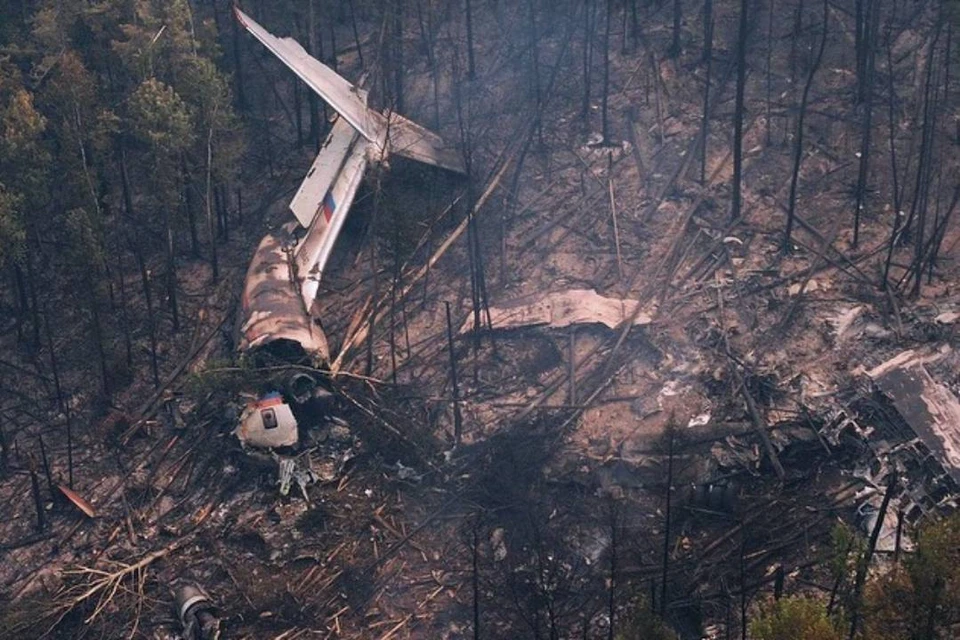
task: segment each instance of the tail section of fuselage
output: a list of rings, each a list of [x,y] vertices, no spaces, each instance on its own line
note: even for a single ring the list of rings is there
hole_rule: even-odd
[[[395,113],[382,114],[368,107],[366,91],[357,87],[313,57],[294,39],[274,36],[236,6],[237,21],[342,116],[335,124],[289,207],[305,233],[292,224],[263,240],[248,270],[242,303],[243,322],[240,349],[244,351],[279,345],[299,345],[312,362],[319,363],[329,358],[326,337],[310,313],[326,266],[369,162],[382,162],[392,153],[455,172],[464,173],[464,163],[458,152],[446,145],[440,136]]]

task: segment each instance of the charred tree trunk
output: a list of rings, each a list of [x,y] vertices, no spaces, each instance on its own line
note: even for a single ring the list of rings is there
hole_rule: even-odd
[[[539,35],[536,12],[536,5],[535,0],[528,0],[528,5],[530,25],[529,31],[530,35],[531,66],[532,78],[531,84],[533,85],[536,114],[536,129],[538,142],[541,147],[543,146],[542,113],[542,94],[540,76],[539,43]]]
[[[89,325],[92,339],[97,358],[97,362],[102,392],[105,397],[110,397],[111,389],[107,356],[104,346],[104,338],[98,299],[92,275],[89,271],[82,275],[83,287],[89,315]]]
[[[302,91],[300,79],[296,76],[292,76],[292,80],[294,96],[294,112],[297,135],[297,144],[298,148],[303,146],[304,140],[303,129],[302,106]]]
[[[906,230],[911,233],[915,248],[914,262],[912,266],[914,279],[911,295],[918,296],[921,292],[926,231],[928,197],[930,185],[932,181],[931,168],[937,117],[937,97],[938,89],[932,81],[934,76],[933,70],[936,65],[936,51],[940,33],[939,28],[931,44],[927,62],[926,75],[924,84],[923,115],[920,156],[910,215],[905,226]],[[915,227],[912,223],[916,219]]]
[[[765,124],[765,142],[768,147],[771,143],[771,127],[772,123],[771,108],[772,80],[771,68],[773,39],[773,32],[774,0],[769,0],[768,5],[767,43],[766,52],[766,92],[765,101],[766,105]]]
[[[709,122],[709,111],[712,74],[713,21],[711,4],[713,0],[706,0],[705,19],[709,18],[710,22],[705,27],[704,59],[706,66],[704,94],[700,136],[701,140],[700,177],[700,184],[705,185],[707,156],[710,127]]]
[[[475,520],[472,530],[472,569],[473,621],[473,636],[474,640],[480,640],[480,597],[479,574],[479,552],[480,548],[479,537],[479,522]]]
[[[465,0],[465,11],[467,42],[468,66],[468,79],[472,80],[475,79],[474,37],[473,36],[472,5],[472,0]]]
[[[668,57],[673,58],[678,57],[681,51],[681,35],[682,13],[682,0],[674,0],[673,5],[673,15],[672,38],[671,44],[668,50]]]
[[[356,14],[355,0],[349,0],[351,24],[358,56],[358,60],[362,69],[364,67],[364,63],[358,27],[357,25]]]
[[[796,101],[797,73],[799,53],[798,46],[801,39],[803,28],[803,17],[805,0],[799,0],[795,11],[790,42],[789,64],[790,66],[790,82],[792,99]],[[784,128],[784,138],[786,141],[787,130],[790,126]]]
[[[788,252],[790,248],[792,230],[795,220],[796,195],[799,175],[803,152],[804,122],[810,90],[816,73],[822,60],[826,44],[828,32],[829,0],[824,0],[823,21],[822,34],[818,53],[811,68],[806,81],[800,103],[797,126],[797,134],[795,140],[793,169],[791,177],[786,226],[783,242],[783,251]]]
[[[23,271],[17,262],[11,262],[11,269],[15,290],[15,294],[17,302],[17,315],[16,322],[17,340],[19,344],[23,339],[23,327],[29,308],[27,288]]]
[[[612,144],[610,138],[608,109],[609,87],[610,47],[611,21],[611,15],[613,11],[612,0],[607,0],[606,7],[606,19],[603,44],[604,50],[603,84],[602,95],[602,140],[604,145],[608,145]]]
[[[614,640],[615,636],[617,572],[618,572],[618,509],[616,503],[611,500],[610,511],[610,555],[609,578],[608,601],[608,615],[609,619],[608,634],[608,640]]]
[[[459,397],[459,390],[456,353],[454,348],[453,329],[450,302],[444,301],[446,315],[448,348],[449,353],[453,408],[454,428],[454,446],[459,446],[462,430],[462,418],[460,410]]]
[[[122,138],[118,144],[118,152],[117,159],[120,171],[123,203],[126,216],[132,221],[135,217],[135,213],[132,196],[132,193],[127,165],[125,150],[125,145]]]
[[[312,140],[315,150],[319,152],[321,145],[321,128],[318,98],[315,92],[311,90],[308,95],[310,133],[310,139]],[[315,0],[308,0],[307,5],[307,22],[306,26],[307,32],[308,53],[314,57],[319,57],[316,20]]]
[[[45,303],[44,313],[45,321],[45,336],[50,354],[51,371],[53,378],[57,406],[60,411],[65,411],[66,405],[60,379],[59,368],[59,362],[53,339],[52,330],[50,320],[50,313]]]
[[[191,255],[195,258],[200,258],[200,253],[199,240],[197,228],[195,200],[192,186],[189,178],[191,172],[187,165],[186,155],[181,153],[180,174],[179,178],[180,188],[183,195],[181,201],[187,215],[191,247]]]
[[[894,217],[880,287],[884,292],[887,288],[889,281],[889,274],[894,250],[900,234],[900,220],[902,213],[901,193],[898,182],[898,167],[896,151],[896,135],[895,112],[896,90],[894,80],[895,69],[893,63],[892,54],[893,38],[888,33],[887,42],[888,109],[889,144],[894,206]]]
[[[392,25],[393,29],[392,43],[393,57],[392,63],[393,77],[394,109],[399,112],[403,111],[404,100],[403,91],[403,18],[404,0],[394,0]]]
[[[703,17],[703,44],[702,61],[708,64],[712,56],[713,34],[714,25],[713,10],[713,0],[704,0]]]
[[[734,145],[733,156],[734,164],[732,192],[731,219],[736,220],[741,217],[742,159],[742,136],[744,113],[744,97],[746,74],[746,53],[748,34],[748,22],[749,0],[741,0],[737,44],[737,74],[736,99],[734,117]]]
[[[166,242],[166,280],[168,302],[170,309],[173,333],[179,332],[180,326],[177,292],[176,256],[175,249],[175,236],[172,224],[169,207],[164,207],[164,215]]]
[[[858,247],[861,215],[864,207],[867,184],[872,128],[873,96],[873,85],[875,73],[875,40],[879,17],[879,7],[873,5],[877,4],[872,2],[868,8],[869,20],[862,45],[867,49],[863,95],[865,103],[857,183],[855,193],[854,222],[852,248]]]
[[[237,104],[241,111],[247,110],[247,103],[244,89],[243,72],[243,67],[241,53],[239,27],[237,20],[230,20],[232,32],[232,44],[234,75],[236,87]]]
[[[35,267],[35,253],[28,248],[25,256],[25,260],[28,290],[30,299],[31,331],[31,338],[28,346],[32,351],[36,351],[40,345],[40,332],[41,322],[39,304],[39,296],[38,292],[41,286],[39,280]],[[34,233],[37,252],[39,255],[39,235]]]
[[[160,387],[160,382],[158,366],[157,341],[156,328],[156,320],[154,314],[150,279],[150,275],[147,269],[143,254],[139,247],[134,246],[134,250],[135,256],[140,274],[146,310],[146,316],[148,332],[150,343],[151,369],[156,389]]]
[[[675,426],[672,415],[668,422],[666,435],[668,447],[667,471],[665,493],[665,508],[661,586],[660,609],[660,617],[665,618],[668,595],[668,580],[670,553],[671,511],[675,434]]]
[[[328,33],[330,41],[330,55],[329,59],[330,67],[336,72],[338,69],[338,60],[336,34],[336,20],[332,9],[332,5],[328,4],[328,10],[326,13],[326,18],[328,25]]]
[[[210,245],[210,253],[212,273],[212,282],[215,283],[219,281],[219,267],[216,232],[213,207],[212,169],[213,155],[213,128],[211,127],[208,131],[206,150],[206,211],[208,238]]]
[[[115,249],[117,262],[118,280],[120,299],[120,320],[121,326],[124,336],[125,360],[127,368],[132,370],[133,363],[132,348],[132,342],[129,318],[128,303],[126,291],[124,264],[123,263],[123,252],[119,240],[115,244]],[[48,333],[49,333],[49,316],[46,324]],[[56,376],[55,377],[55,383],[59,386]],[[49,335],[48,336],[48,342],[50,342]]]
[[[589,123],[591,94],[594,40],[596,8],[595,4],[596,0],[585,0],[584,17],[583,75],[584,79],[584,89],[582,109],[582,116],[585,130],[589,131]]]
[[[897,486],[897,477],[895,472],[891,476],[877,515],[877,519],[870,536],[866,550],[858,565],[855,580],[852,607],[850,632],[848,638],[853,640],[856,636],[860,620],[861,596],[872,557],[876,548],[888,507]]]

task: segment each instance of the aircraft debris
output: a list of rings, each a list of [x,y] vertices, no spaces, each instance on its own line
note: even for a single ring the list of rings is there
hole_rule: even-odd
[[[391,469],[395,471],[398,479],[404,481],[409,481],[414,483],[418,483],[422,480],[423,476],[422,474],[418,474],[414,468],[403,465],[398,459]]]
[[[635,327],[652,323],[652,317],[642,312],[634,315],[639,304],[638,300],[610,298],[602,296],[592,289],[571,289],[565,291],[532,295],[516,299],[502,306],[489,308],[490,322],[494,330],[500,330],[527,327],[547,326],[555,328],[586,324],[601,324],[613,329],[629,319]],[[468,319],[460,329],[461,335],[473,329],[473,319]]]
[[[296,445],[299,439],[298,426],[290,405],[283,401],[279,393],[271,393],[247,405],[234,432],[242,445],[271,449]]]
[[[296,242],[292,234],[294,224],[290,223],[281,230],[262,239],[248,268],[241,300],[241,305],[244,311],[244,320],[240,330],[239,351],[246,353],[269,346],[273,351],[287,352],[298,350],[317,366],[329,360],[329,349],[325,335],[320,327],[309,315],[306,307],[298,292],[289,284],[295,280],[291,268],[290,255]]]
[[[706,412],[697,415],[692,418],[688,421],[687,427],[689,428],[705,426],[710,423],[711,417],[711,412]]]
[[[57,486],[61,493],[75,506],[88,517],[92,518],[96,517],[96,513],[94,507],[85,499],[80,495],[66,486],[59,483]]]
[[[311,467],[309,456],[295,457],[277,456],[279,471],[278,481],[280,495],[288,496],[292,482],[296,482],[305,500],[309,503],[309,497],[307,491],[308,486],[315,483],[320,478]]]
[[[960,402],[950,389],[934,380],[927,368],[927,363],[934,363],[950,353],[949,347],[944,345],[945,349],[931,353],[925,354],[909,349],[866,373],[879,391],[891,401],[898,413],[956,482],[960,485]]]
[[[499,526],[491,532],[490,539],[490,545],[493,550],[493,557],[496,562],[501,562],[506,559],[508,552],[505,540],[505,530]]]
[[[354,85],[314,58],[295,39],[275,37],[235,5],[236,20],[332,107],[340,115],[290,205],[295,220],[262,240],[248,268],[242,299],[242,337],[239,343],[241,354],[267,348],[299,360],[305,354],[315,367],[329,362],[329,348],[321,326],[312,311],[324,270],[343,226],[368,165],[385,163],[390,152],[463,175],[465,171],[461,154],[446,145],[440,136],[393,112],[380,113],[368,107],[366,90]]]
[[[183,628],[183,640],[217,640],[221,634],[220,621],[217,615],[217,610],[208,594],[198,585],[187,583],[177,587],[174,593],[178,616]]]

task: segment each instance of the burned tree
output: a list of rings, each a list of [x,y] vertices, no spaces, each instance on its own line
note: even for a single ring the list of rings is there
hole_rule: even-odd
[[[873,85],[875,74],[875,47],[876,35],[879,23],[879,2],[869,2],[867,10],[867,29],[862,35],[863,40],[862,45],[866,50],[865,72],[865,79],[858,86],[862,84],[864,108],[857,184],[855,189],[854,220],[852,247],[857,247],[859,238],[861,216],[865,203],[872,132],[873,94]]]
[[[793,153],[793,165],[787,209],[786,227],[782,244],[782,248],[785,253],[790,250],[792,230],[795,222],[795,210],[799,175],[803,154],[804,121],[806,114],[810,91],[816,73],[821,63],[826,46],[828,31],[829,1],[825,0],[823,8],[823,21],[821,38],[817,55],[809,71],[802,95],[798,113],[797,128]]]
[[[734,164],[732,190],[731,219],[736,221],[741,215],[742,184],[743,140],[744,98],[746,79],[746,55],[749,27],[748,13],[749,9],[749,0],[741,0],[736,50],[737,81],[736,90],[736,98],[734,110],[734,139],[733,158]]]

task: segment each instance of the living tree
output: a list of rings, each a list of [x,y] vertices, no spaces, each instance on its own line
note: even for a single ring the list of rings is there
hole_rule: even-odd
[[[841,633],[827,614],[826,607],[819,601],[801,596],[784,598],[762,605],[759,614],[750,624],[750,636],[758,640],[841,640]]]
[[[960,561],[960,516],[955,514],[949,518],[922,526],[918,533],[919,537],[915,551],[906,558],[902,565],[876,577],[868,583],[865,593],[864,616],[864,637],[882,640],[935,640],[955,637],[960,627],[960,577],[955,569]]]

